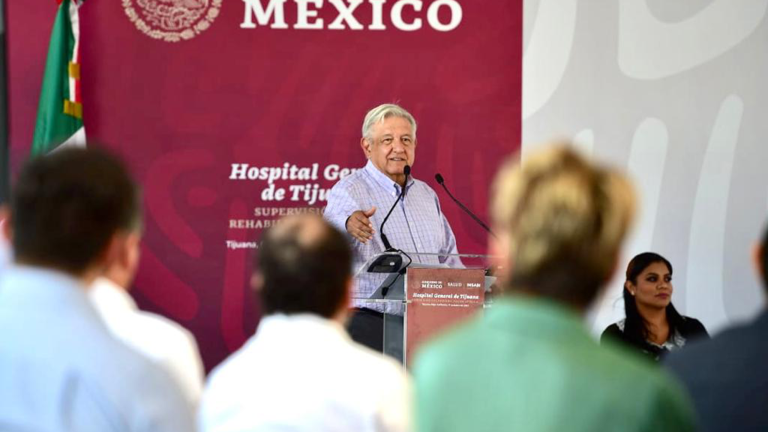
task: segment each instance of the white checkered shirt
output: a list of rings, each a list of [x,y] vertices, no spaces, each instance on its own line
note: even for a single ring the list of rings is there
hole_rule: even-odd
[[[401,191],[401,187],[374,166],[369,160],[365,167],[340,180],[330,192],[324,218],[348,236],[355,252],[353,268],[354,273],[371,258],[385,251],[379,230],[381,223]],[[461,265],[458,257],[418,256],[410,253],[424,253],[457,254],[456,240],[452,230],[442,211],[435,191],[422,181],[409,178],[405,198],[393,211],[384,228],[387,238],[393,247],[409,253],[415,263],[434,264],[445,263],[452,267]],[[374,206],[377,210],[371,219],[375,232],[373,239],[366,244],[360,242],[347,233],[345,225],[347,219],[354,211],[367,210]],[[354,298],[368,298],[388,275],[361,272],[357,279],[353,293]],[[353,300],[352,307],[364,307],[382,312],[403,315],[402,305],[377,303]]]

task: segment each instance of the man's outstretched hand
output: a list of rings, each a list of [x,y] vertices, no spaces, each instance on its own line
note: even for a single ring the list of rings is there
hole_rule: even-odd
[[[370,219],[376,211],[376,207],[374,206],[365,211],[359,210],[351,214],[346,223],[346,231],[356,239],[364,244],[371,240],[375,231],[371,222]]]

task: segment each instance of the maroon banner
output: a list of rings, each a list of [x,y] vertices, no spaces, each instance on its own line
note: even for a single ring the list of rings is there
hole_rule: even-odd
[[[125,158],[144,190],[146,230],[141,265],[133,293],[143,308],[167,315],[195,332],[208,369],[242,344],[255,328],[259,314],[249,288],[252,256],[260,231],[282,216],[297,211],[323,212],[327,190],[341,177],[365,164],[359,144],[362,120],[367,110],[384,102],[397,102],[413,113],[419,123],[417,156],[412,175],[437,187],[432,179],[439,171],[457,196],[487,220],[487,189],[500,159],[519,147],[522,46],[522,3],[491,0],[243,0],[87,0],[81,8],[84,119],[89,145],[105,145]],[[47,42],[56,2],[8,2],[12,162],[15,171],[29,152]],[[486,233],[439,192],[443,208],[454,229],[460,252],[485,253]]]
[[[410,364],[412,356],[423,343],[474,315],[483,308],[485,299],[485,271],[481,269],[456,269],[412,268],[407,271],[406,284],[408,305],[405,321],[405,350],[406,364]]]

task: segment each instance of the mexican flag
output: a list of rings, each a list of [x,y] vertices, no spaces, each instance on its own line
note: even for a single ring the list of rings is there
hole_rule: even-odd
[[[51,36],[39,103],[31,155],[44,154],[64,146],[85,146],[85,133],[82,117],[79,52],[79,9],[84,0],[56,0],[59,5]]]

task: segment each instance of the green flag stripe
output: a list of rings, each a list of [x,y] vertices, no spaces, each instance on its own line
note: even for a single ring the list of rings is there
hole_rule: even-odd
[[[75,42],[70,15],[70,4],[72,0],[63,0],[59,7],[53,27],[44,74],[32,147],[32,155],[47,153],[69,138],[83,126],[82,120],[64,112],[65,100],[70,100],[69,65],[72,58]]]

